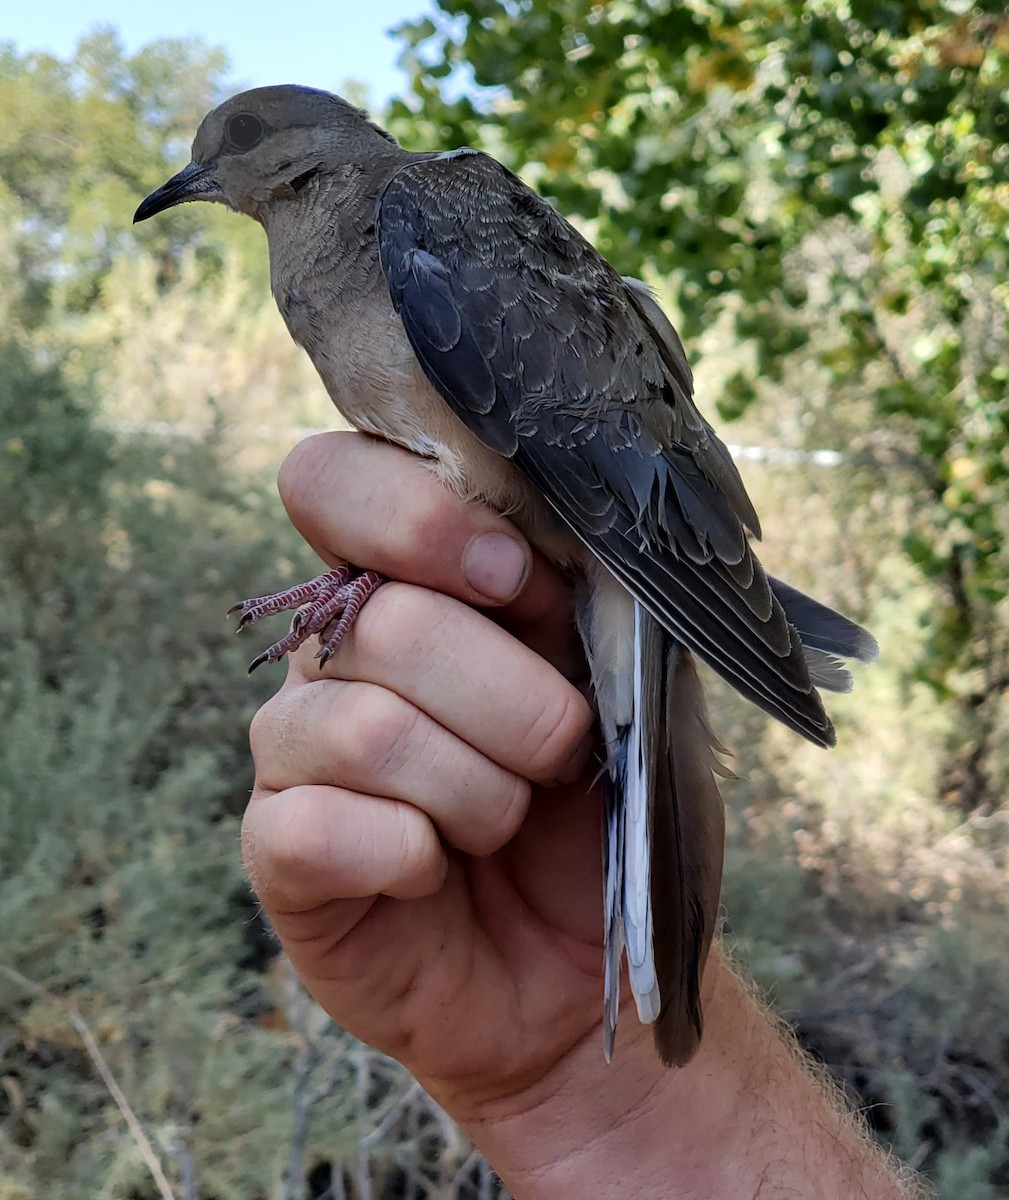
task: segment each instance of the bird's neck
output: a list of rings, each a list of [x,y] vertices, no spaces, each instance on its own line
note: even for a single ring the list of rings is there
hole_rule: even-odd
[[[377,196],[390,176],[413,156],[395,146],[389,145],[380,162],[371,162],[366,172],[354,163],[320,170],[294,198],[270,205],[261,218],[269,239],[272,288],[279,303],[292,292],[312,291],[312,282],[323,279],[329,295],[357,294],[374,286],[381,273],[376,272],[378,250],[374,227]]]

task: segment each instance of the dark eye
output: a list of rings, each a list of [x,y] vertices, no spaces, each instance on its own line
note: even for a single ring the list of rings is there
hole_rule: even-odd
[[[263,123],[258,117],[249,113],[239,113],[229,119],[225,128],[226,136],[233,147],[240,152],[247,151],[256,145],[264,136],[265,130]]]

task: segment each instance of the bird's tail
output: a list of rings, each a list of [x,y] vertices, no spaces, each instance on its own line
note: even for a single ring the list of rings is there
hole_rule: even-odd
[[[724,809],[714,775],[727,773],[715,755],[720,749],[707,724],[702,691],[692,658],[638,602],[634,602],[633,673],[630,719],[615,726],[611,747],[605,825],[605,1049],[608,1058],[612,1050],[619,1004],[621,949],[626,949],[630,984],[641,1020],[652,1024],[658,1054],[667,1065],[684,1065],[697,1050],[701,1034],[700,979],[717,921],[724,845]]]
[[[879,645],[869,631],[843,615],[776,578],[769,577],[770,588],[781,605],[788,620],[799,633],[811,681],[814,685],[831,691],[844,693],[852,691],[853,678],[840,660],[853,659],[866,663],[874,661],[879,655]]]

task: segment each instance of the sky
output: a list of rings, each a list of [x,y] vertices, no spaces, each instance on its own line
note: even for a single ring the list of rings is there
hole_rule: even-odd
[[[7,4],[0,20],[0,41],[13,41],[19,53],[44,50],[60,58],[68,57],[81,36],[98,25],[112,25],[130,53],[156,38],[196,35],[226,51],[231,63],[231,81],[238,87],[296,83],[338,91],[350,79],[366,85],[368,102],[378,107],[404,87],[404,74],[395,66],[400,45],[387,31],[402,21],[427,15],[434,9],[432,0],[276,0],[271,4],[247,0],[99,0],[24,0]]]

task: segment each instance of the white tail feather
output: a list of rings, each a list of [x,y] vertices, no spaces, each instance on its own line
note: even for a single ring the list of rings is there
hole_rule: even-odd
[[[661,1007],[653,949],[653,920],[651,907],[650,854],[649,835],[650,831],[649,756],[655,750],[646,744],[642,653],[641,606],[634,602],[633,707],[627,741],[625,786],[623,923],[630,982],[640,1020],[650,1024],[657,1019]]]

